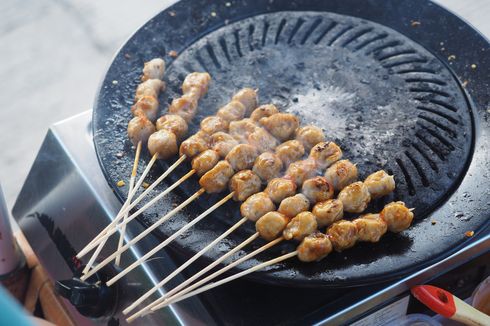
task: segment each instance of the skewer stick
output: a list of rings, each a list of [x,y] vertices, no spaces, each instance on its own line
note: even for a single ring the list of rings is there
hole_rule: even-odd
[[[234,192],[231,193],[209,208],[193,220],[177,231],[171,236],[136,261],[124,270],[106,282],[106,286],[111,286],[117,281],[132,270],[140,265],[150,257],[152,256],[162,249],[175,239],[181,234],[191,227],[204,218],[216,209],[221,206],[233,197]],[[193,200],[203,193],[204,189],[201,188],[196,194],[197,196],[191,200]]]
[[[148,291],[123,311],[124,314],[126,314],[133,310],[133,309],[150,296],[160,288],[162,287],[201,256],[211,248],[247,221],[247,218],[242,218],[225,232],[218,237],[212,242],[202,249],[178,268],[171,273],[160,282]]]

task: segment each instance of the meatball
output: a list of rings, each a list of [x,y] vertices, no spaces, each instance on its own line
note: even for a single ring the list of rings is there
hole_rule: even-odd
[[[256,230],[263,239],[270,241],[275,239],[280,236],[283,231],[288,224],[289,220],[286,216],[278,212],[274,211],[267,213],[257,220],[256,225]]]
[[[258,152],[264,152],[274,150],[274,148],[278,145],[278,141],[268,132],[264,129],[262,128],[258,128],[248,136],[247,141],[249,144],[255,147],[260,151]]]
[[[305,180],[302,186],[302,192],[308,199],[312,203],[316,203],[324,201],[333,198],[334,190],[330,183],[323,177],[318,176],[313,178]]]
[[[164,115],[159,118],[156,122],[156,130],[160,130],[164,129],[172,132],[176,135],[177,139],[183,139],[186,134],[188,130],[188,126],[186,122],[183,118],[178,115],[174,115],[168,114],[169,115]]]
[[[300,141],[296,140],[291,140],[283,143],[277,146],[275,151],[276,153],[283,163],[285,167],[289,166],[293,162],[297,161],[304,155],[305,151],[304,147]]]
[[[260,119],[260,124],[264,126],[272,135],[281,141],[284,141],[292,138],[296,129],[299,127],[299,119],[295,115],[287,113],[278,113],[269,117],[265,117]]]
[[[250,170],[244,170],[238,172],[231,178],[230,185],[230,191],[234,192],[233,199],[236,201],[243,201],[253,194],[258,193],[261,189],[261,181],[259,177],[254,173]]]
[[[163,59],[159,58],[156,58],[144,63],[143,74],[141,78],[143,82],[150,79],[157,79],[162,80],[165,72],[165,62]]]
[[[218,111],[216,115],[224,120],[228,122],[235,121],[237,121],[244,118],[246,109],[245,110],[245,106],[241,103],[237,101],[232,101],[227,104],[218,110]]]
[[[349,160],[341,160],[334,163],[326,170],[325,175],[326,180],[331,184],[336,191],[340,191],[348,185],[356,181],[358,176],[358,171],[356,165],[351,163]]]
[[[301,186],[305,180],[313,177],[316,173],[317,169],[316,162],[312,159],[307,159],[305,160],[297,161],[290,164],[286,172],[286,176],[291,177],[295,181],[298,186]]]
[[[279,176],[283,166],[282,162],[277,155],[270,152],[265,152],[258,156],[254,163],[253,167],[253,171],[264,181],[268,181]]]
[[[201,187],[205,189],[207,193],[218,193],[224,191],[226,188],[230,179],[233,175],[234,171],[230,164],[226,161],[221,160],[212,169],[207,172],[199,179],[199,183]]]
[[[173,100],[168,110],[170,114],[174,114],[180,116],[188,123],[193,119],[197,111],[197,100],[189,96],[185,95],[181,97]]]
[[[284,198],[289,197],[294,195],[296,191],[296,184],[292,180],[284,178],[275,178],[270,180],[267,186],[264,191],[271,199],[275,203],[280,203]]]
[[[353,222],[345,220],[341,220],[336,222],[335,222],[327,229],[327,233],[330,237],[330,239],[335,250],[339,252],[354,246],[358,238],[357,228]]]
[[[316,161],[319,168],[322,170],[326,168],[331,165],[342,157],[342,151],[339,146],[332,142],[321,142],[313,147],[310,152],[310,157]]]
[[[256,148],[250,145],[246,144],[240,144],[236,146],[227,154],[225,158],[231,165],[235,171],[243,170],[252,168],[255,161],[258,155]]]
[[[271,199],[270,199],[268,195],[263,192],[258,193],[254,194],[247,198],[241,206],[240,209],[241,215],[254,222],[267,213],[275,210],[275,206]]]
[[[253,120],[258,122],[261,118],[268,117],[279,112],[275,105],[271,104],[265,104],[267,105],[262,105],[260,106],[251,113],[250,118]]]
[[[343,205],[344,211],[352,213],[360,213],[364,211],[369,203],[371,199],[370,194],[367,187],[361,182],[356,182],[349,185],[342,189],[338,195],[338,199],[342,201]]]
[[[323,131],[319,128],[315,126],[311,125],[307,125],[296,130],[296,139],[302,143],[306,151],[310,151],[315,145],[325,141],[325,137]]]
[[[143,115],[144,115],[151,121],[155,121],[156,118],[158,113],[159,102],[158,101],[155,97],[151,96],[143,96],[131,107],[131,111],[134,116]]]
[[[151,155],[155,155],[156,153],[158,159],[167,159],[177,154],[178,152],[177,138],[173,133],[167,130],[159,130],[154,133],[149,137],[148,142],[148,149]]]
[[[213,134],[210,138],[210,144],[213,150],[215,150],[219,155],[222,158],[226,157],[226,156],[233,148],[239,144],[239,142],[234,138],[230,135],[224,132],[218,132]]]
[[[139,101],[142,97],[146,96],[150,96],[156,98],[158,98],[159,93],[165,89],[165,83],[162,81],[158,79],[149,79],[139,84],[137,88],[135,98],[135,102]]]
[[[408,228],[412,222],[414,215],[411,210],[406,207],[404,202],[399,201],[387,204],[383,209],[380,214],[380,218],[386,222],[389,230],[396,233],[400,232]]]
[[[200,137],[193,135],[181,143],[179,153],[180,151],[180,155],[186,155],[186,157],[190,159],[194,157],[208,149],[209,149],[208,146],[207,142]]]
[[[184,94],[192,93],[199,98],[203,96],[207,93],[209,84],[211,79],[211,77],[208,73],[194,72],[186,76],[182,85],[182,90]]]
[[[260,128],[250,119],[248,118],[240,120],[230,122],[229,127],[229,134],[242,143],[247,143],[249,135],[253,133],[257,128]]]
[[[303,239],[303,240],[297,248],[298,258],[300,261],[307,262],[319,261],[328,255],[332,250],[332,244],[328,236],[320,232],[316,231]]]
[[[210,135],[211,135],[217,132],[226,132],[228,127],[228,122],[217,116],[210,116],[205,118],[201,121],[200,126],[201,131]]]
[[[219,160],[219,156],[218,153],[213,150],[206,150],[195,157],[193,158],[191,163],[192,167],[196,172],[198,176],[202,176],[202,175],[210,170],[217,164]]]
[[[358,241],[374,242],[378,242],[381,237],[387,232],[387,226],[386,222],[379,217],[379,214],[367,214],[358,218],[353,221],[358,231]]]
[[[243,104],[245,108],[245,111],[246,115],[250,115],[253,110],[257,107],[258,103],[258,97],[256,91],[250,88],[243,88],[235,94],[232,98],[232,100],[237,101]]]
[[[392,192],[395,188],[395,184],[394,177],[389,175],[383,170],[380,170],[370,175],[365,179],[364,184],[367,186],[372,198],[375,199],[387,195]]]
[[[317,228],[317,222],[315,216],[311,212],[305,211],[307,212],[302,212],[295,216],[287,225],[283,232],[283,237],[287,240],[293,239],[297,241],[302,241],[305,237],[314,232]]]
[[[308,199],[302,194],[297,194],[286,198],[282,200],[279,206],[278,212],[283,214],[290,218],[292,218],[299,214],[299,213],[307,211],[309,209],[310,203]]]
[[[317,218],[318,227],[322,227],[330,225],[336,221],[342,219],[343,215],[343,205],[341,201],[337,199],[332,199],[321,202],[314,205],[312,212]]]
[[[144,116],[137,116],[129,121],[127,130],[129,139],[136,146],[140,142],[145,145],[149,138],[155,131],[155,127],[149,119]]]

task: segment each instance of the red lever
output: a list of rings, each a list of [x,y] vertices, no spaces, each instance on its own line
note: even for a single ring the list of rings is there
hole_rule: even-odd
[[[447,318],[451,318],[456,312],[456,307],[453,296],[452,294],[440,288],[434,286],[428,285],[419,285],[411,288],[411,293],[420,301],[428,307],[433,311]]]

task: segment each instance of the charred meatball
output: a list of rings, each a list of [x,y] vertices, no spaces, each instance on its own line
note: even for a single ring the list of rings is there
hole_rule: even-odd
[[[158,101],[155,97],[151,96],[143,96],[131,107],[131,111],[134,116],[142,115],[146,116],[149,120],[153,122],[156,118],[158,113],[159,102]]]
[[[256,225],[256,230],[263,239],[270,241],[275,239],[280,236],[283,231],[290,220],[284,215],[278,212],[274,211],[267,213],[257,220]]]
[[[172,132],[176,135],[177,139],[183,139],[186,134],[188,130],[188,126],[185,120],[181,117],[177,115],[164,115],[159,118],[156,122],[156,127],[158,131],[164,129]]]
[[[316,217],[317,219],[318,226],[321,227],[327,226],[343,218],[343,205],[341,201],[337,199],[330,199],[323,202],[319,202],[313,207],[312,212]]]
[[[358,176],[358,171],[356,165],[351,163],[349,160],[340,160],[333,164],[326,170],[325,175],[326,180],[331,184],[336,191],[340,191],[348,185],[356,181]]]
[[[216,115],[229,123],[233,121],[237,121],[244,118],[246,109],[244,105],[241,103],[237,101],[232,101],[227,104],[218,110],[218,111]]]
[[[389,175],[383,170],[380,170],[368,176],[364,182],[368,189],[373,199],[385,196],[392,192],[395,188],[395,184],[394,177]]]
[[[206,190],[207,193],[218,193],[224,191],[227,187],[228,183],[230,179],[233,175],[234,171],[230,164],[226,161],[219,161],[212,169],[207,172],[200,178],[199,183],[202,188]]]
[[[296,184],[292,180],[284,178],[275,178],[270,180],[267,186],[264,191],[271,199],[275,203],[280,203],[284,198],[289,197],[294,195],[296,191]]]
[[[402,231],[406,229],[411,225],[414,215],[411,210],[406,207],[404,202],[398,201],[386,205],[383,209],[380,214],[380,218],[386,222],[390,231],[397,233]]]
[[[275,151],[277,156],[281,159],[285,167],[289,166],[293,162],[299,160],[304,155],[305,151],[304,147],[300,141],[296,140],[291,140],[283,143],[277,146]]]
[[[304,160],[294,162],[290,164],[286,172],[286,176],[290,177],[295,181],[296,185],[301,186],[306,179],[310,179],[316,174],[317,170],[316,162],[312,159],[309,158]]]
[[[130,141],[136,146],[140,141],[142,144],[146,144],[149,138],[155,131],[155,127],[149,119],[144,116],[137,116],[129,121],[127,130]]]
[[[268,117],[274,114],[279,113],[279,111],[275,105],[271,104],[265,104],[267,105],[262,105],[260,106],[251,113],[250,118],[253,120],[258,122],[261,118]]]
[[[165,72],[165,62],[163,59],[159,58],[156,58],[144,63],[143,74],[141,78],[143,82],[150,79],[157,79],[162,80]]]
[[[240,170],[251,169],[258,155],[256,148],[250,145],[246,144],[240,144],[236,146],[227,154],[225,159],[230,163],[234,170],[238,171]]]
[[[322,170],[326,168],[334,163],[339,160],[342,156],[342,151],[339,146],[332,142],[323,142],[316,145],[311,149],[310,153],[310,157],[316,161],[319,168]]]
[[[210,144],[213,150],[215,150],[220,156],[222,158],[226,157],[226,156],[233,148],[239,144],[239,142],[229,134],[222,132],[217,132],[210,137]]]
[[[250,170],[244,170],[238,172],[231,178],[230,185],[230,191],[234,192],[233,199],[236,201],[243,201],[253,194],[258,193],[261,189],[261,181],[259,177],[254,173]]]
[[[241,215],[254,222],[267,213],[275,210],[275,206],[271,199],[270,199],[268,195],[263,192],[258,193],[254,194],[247,198],[241,206],[240,209]]]
[[[201,176],[210,170],[217,164],[219,160],[219,156],[218,153],[213,150],[206,150],[195,157],[193,158],[191,163],[192,167],[196,172],[198,176]]]
[[[253,170],[263,181],[268,181],[274,178],[278,177],[282,169],[283,165],[281,161],[278,156],[270,152],[265,152],[258,156],[254,163]]]
[[[307,236],[314,232],[317,228],[317,224],[316,217],[310,212],[301,212],[292,219],[287,225],[283,232],[283,237],[287,240],[293,239],[297,241],[301,241]]]
[[[315,126],[311,125],[307,125],[296,130],[296,139],[302,143],[306,151],[310,151],[315,145],[325,141],[325,137],[323,131],[319,128]]]
[[[311,262],[318,261],[322,259],[328,255],[332,250],[332,244],[328,236],[320,232],[317,231],[304,238],[300,245],[299,245],[297,249],[298,255],[299,260],[305,262]]]
[[[378,242],[381,237],[387,232],[387,226],[386,222],[379,217],[379,214],[367,214],[358,218],[353,221],[358,231],[358,240],[368,242]]]
[[[250,115],[253,110],[257,107],[258,103],[258,97],[256,91],[250,88],[243,88],[233,96],[232,100],[237,101],[243,104],[246,110],[245,113],[246,115]]]
[[[336,222],[335,222],[327,229],[327,233],[330,237],[330,239],[335,250],[339,252],[354,246],[358,238],[357,228],[353,222],[345,220],[341,220]]]
[[[370,194],[367,187],[361,182],[356,182],[349,185],[340,191],[338,198],[343,203],[344,211],[352,213],[360,213],[364,211],[369,203],[371,199]]]
[[[272,135],[281,141],[284,141],[292,138],[296,129],[299,127],[299,119],[295,115],[287,113],[278,113],[269,117],[265,117],[260,119],[260,124],[264,126]]]
[[[309,209],[310,203],[308,199],[302,194],[297,194],[286,198],[282,200],[279,206],[278,212],[283,214],[290,218],[292,218],[299,214],[299,213],[307,211]]]
[[[327,200],[333,198],[334,190],[330,183],[323,177],[317,176],[304,181],[302,187],[302,192],[308,199],[311,203],[315,203]]]
[[[180,155],[186,155],[186,157],[190,159],[203,152],[208,149],[208,146],[207,142],[200,137],[199,137],[195,135],[190,137],[181,143],[180,148]]]
[[[151,155],[157,155],[157,159],[167,159],[177,154],[178,152],[177,139],[175,135],[171,132],[167,130],[159,130],[154,133],[149,137],[148,142],[148,149]]]

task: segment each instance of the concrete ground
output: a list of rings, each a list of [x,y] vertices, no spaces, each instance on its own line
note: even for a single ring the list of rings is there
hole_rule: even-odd
[[[91,108],[97,88],[104,72],[113,55],[128,36],[147,20],[174,0],[151,1],[109,0],[98,1],[68,0],[41,1],[37,0],[0,0],[0,103],[4,103],[0,113],[1,129],[4,136],[0,138],[0,182],[4,189],[9,207],[11,207],[22,185],[47,130],[50,124]],[[490,0],[437,0],[442,4],[463,17],[490,38],[490,23],[487,16],[490,12]]]

